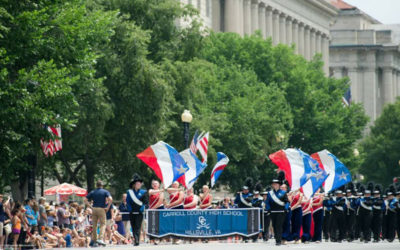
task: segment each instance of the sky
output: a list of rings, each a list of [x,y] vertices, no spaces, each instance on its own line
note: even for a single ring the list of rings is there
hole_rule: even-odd
[[[400,0],[343,0],[346,2],[360,9],[364,12],[376,19],[384,24],[400,24]]]

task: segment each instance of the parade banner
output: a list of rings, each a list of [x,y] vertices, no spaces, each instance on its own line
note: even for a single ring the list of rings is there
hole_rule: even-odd
[[[170,235],[199,238],[218,237],[233,235],[251,236],[260,233],[260,213],[258,208],[250,208],[248,209],[217,209],[195,210],[185,210],[181,209],[173,210],[166,209],[164,210],[147,210],[147,233],[152,236],[159,237]]]

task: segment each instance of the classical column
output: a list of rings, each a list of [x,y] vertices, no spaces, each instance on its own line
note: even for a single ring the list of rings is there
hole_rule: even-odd
[[[348,76],[350,80],[351,91],[352,99],[353,102],[361,102],[361,100],[359,98],[359,91],[358,74],[358,69],[353,67],[348,69]]]
[[[272,8],[269,6],[267,6],[266,9],[266,37],[272,37],[273,31],[273,17]]]
[[[280,31],[279,42],[283,44],[287,43],[286,42],[286,14],[282,13],[281,12],[280,19],[280,26],[279,24]]]
[[[316,34],[316,53],[322,53],[321,44],[321,32],[318,31]]]
[[[324,63],[324,71],[326,75],[329,75],[329,38],[325,33],[321,40],[322,58],[322,59]]]
[[[397,84],[397,88],[396,99],[399,95],[400,97],[400,72],[396,72],[396,80],[397,78],[396,82]]]
[[[244,30],[244,34],[249,35],[251,34],[251,0],[244,0],[243,4],[244,12]]]
[[[220,0],[213,0],[212,3],[212,26],[213,30],[217,32],[221,31],[221,5]]]
[[[292,22],[292,42],[295,46],[295,53],[298,53],[298,46],[299,48],[298,42],[299,44],[298,37],[298,24],[297,20],[294,19]]]
[[[305,43],[304,34],[304,24],[299,22],[298,25],[298,54],[303,55],[303,57],[305,53],[304,50],[304,41]]]
[[[239,32],[238,32],[242,37],[244,33],[244,18],[243,1],[245,0],[238,0],[238,26],[239,26],[238,28]]]
[[[316,31],[313,27],[310,31],[310,59],[312,59],[315,54],[316,48],[316,37],[315,39],[316,33]]]
[[[305,26],[304,29],[304,57],[308,60],[310,60],[310,46],[311,48],[310,39],[310,28],[309,26]]]
[[[291,45],[293,41],[292,38],[292,22],[293,20],[289,15],[286,20],[286,43],[289,45]]]
[[[224,21],[224,31],[227,32],[235,32],[240,34],[241,35],[243,34],[243,30],[241,29],[241,25],[238,23],[241,21],[240,16],[243,16],[239,13],[243,10],[242,9],[238,0],[225,0]]]
[[[251,32],[252,34],[257,30],[259,29],[259,23],[258,18],[259,14],[258,5],[258,0],[252,0],[251,9]]]
[[[384,68],[383,69],[383,98],[384,104],[390,103],[392,102],[393,88],[393,69],[390,67],[386,67]]]
[[[397,86],[397,70],[395,69],[393,70],[392,79],[393,79],[392,82],[393,88],[392,97],[392,101],[395,102],[396,100],[397,95],[398,91]]]
[[[265,40],[266,36],[266,8],[263,2],[259,6],[259,28],[261,31],[262,36]]]
[[[273,15],[273,36],[272,34],[273,40],[273,42],[276,46],[279,42],[279,36],[280,32],[279,27],[279,18],[280,12],[276,10],[274,10]]]
[[[369,68],[365,68],[363,74],[363,102],[366,113],[371,117],[371,121],[374,122],[377,117],[377,90],[376,69],[373,67]]]

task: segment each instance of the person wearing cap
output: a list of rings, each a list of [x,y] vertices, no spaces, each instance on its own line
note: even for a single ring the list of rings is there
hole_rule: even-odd
[[[398,201],[394,195],[396,194],[396,190],[394,186],[392,185],[391,184],[387,193],[387,201],[386,214],[387,218],[386,231],[386,238],[389,242],[393,242],[395,238],[396,228],[397,224],[396,222],[397,216],[397,212],[396,210],[398,205]]]
[[[98,180],[96,184],[96,189],[91,191],[86,197],[85,201],[86,205],[92,209],[92,219],[93,227],[91,240],[90,245],[95,246],[98,244],[105,246],[104,240],[104,236],[106,225],[106,212],[109,211],[110,207],[112,203],[112,198],[108,190],[103,189],[103,184],[101,180]],[[99,237],[97,237],[97,226],[99,221],[100,223],[100,230]],[[89,201],[93,201],[93,205],[90,204]]]
[[[356,240],[360,239],[361,235],[361,226],[362,222],[361,221],[362,219],[360,213],[359,215],[359,211],[360,199],[362,198],[363,192],[361,192],[361,185],[359,189],[356,189],[356,208],[357,206],[356,213],[356,220],[355,224],[354,239]]]
[[[266,209],[270,215],[274,232],[274,236],[277,246],[282,245],[282,237],[283,225],[285,218],[285,212],[289,209],[289,205],[288,197],[286,192],[280,189],[281,182],[277,179],[273,179],[271,184],[272,190],[268,192],[266,203]]]
[[[357,198],[353,195],[353,189],[347,189],[346,192],[347,205],[346,222],[346,233],[347,239],[350,243],[354,240],[355,236],[354,232],[355,228],[356,220],[357,202]]]
[[[358,213],[360,217],[360,227],[362,234],[364,242],[367,243],[370,241],[371,237],[371,228],[372,208],[373,200],[371,196],[371,192],[373,188],[369,185],[367,189],[362,188],[361,193],[362,191],[364,195],[359,199],[358,204],[359,208],[358,209]]]
[[[330,237],[332,242],[337,242],[341,243],[344,239],[346,230],[345,229],[345,212],[347,209],[346,203],[346,199],[343,195],[343,191],[339,189],[335,191],[335,197],[333,197],[332,222],[331,227]],[[337,235],[338,230],[339,231],[339,235]]]
[[[263,239],[264,241],[268,241],[269,239],[269,235],[270,219],[270,215],[267,209],[266,208],[266,203],[268,195],[268,193],[270,190],[270,188],[269,188],[265,190],[267,191],[263,191],[261,194],[263,198],[263,205],[262,203],[263,211]]]
[[[325,197],[324,198],[323,204],[324,212],[323,225],[322,229],[323,233],[323,237],[325,240],[325,242],[328,242],[330,238],[331,224],[331,213],[333,206],[332,193],[330,192],[327,193],[329,194]]]
[[[397,201],[398,201],[396,210],[397,212],[397,228],[396,226],[397,235],[400,242],[400,185],[397,186],[396,197]]]
[[[140,240],[141,227],[143,219],[143,214],[146,207],[148,207],[148,195],[146,190],[142,189],[143,180],[141,179],[139,175],[135,174],[132,181],[129,186],[131,187],[127,192],[127,202],[128,210],[130,213],[130,219],[134,240],[134,245],[138,247]]]
[[[261,197],[259,190],[256,190],[255,189],[253,198],[251,202],[252,203],[252,207],[259,208],[260,208],[260,218],[262,218],[262,214],[263,204],[263,197]],[[258,240],[258,235],[256,235],[252,238],[254,243],[255,242]]]
[[[238,192],[234,201],[238,208],[248,208],[252,207],[251,200],[252,202],[253,194],[249,192],[249,187],[247,186],[243,186],[241,192]]]
[[[379,185],[376,185],[374,190],[373,193],[373,202],[372,209],[373,207],[372,217],[372,221],[371,226],[373,234],[373,242],[379,242],[382,229],[382,213],[385,207],[384,206],[384,201],[382,197],[381,196],[381,189]]]

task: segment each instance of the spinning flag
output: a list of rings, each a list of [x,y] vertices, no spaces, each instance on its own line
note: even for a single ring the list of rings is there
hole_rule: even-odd
[[[289,184],[292,190],[297,190],[308,181],[306,174],[311,171],[306,169],[307,165],[304,164],[304,155],[305,153],[298,149],[289,148],[285,150],[280,150],[268,156],[274,164],[278,166],[279,169],[285,171],[285,177]]]
[[[197,148],[198,139],[199,137],[197,129],[196,131],[190,145],[190,151],[194,154],[196,154],[198,149]]]
[[[218,152],[217,155],[217,159],[218,161],[214,167],[211,173],[211,187],[213,187],[224,169],[227,165],[229,161],[229,159],[224,153],[220,152]]]
[[[142,152],[136,155],[140,159],[152,169],[160,180],[163,182],[165,188],[169,187],[170,185],[180,177],[186,173],[189,169],[185,161],[179,153],[171,146],[164,142],[160,141],[155,144],[149,147]]]
[[[41,142],[41,146],[42,150],[46,157],[50,154],[51,156],[58,151],[60,151],[62,148],[61,133],[61,129],[60,125],[58,125],[55,127],[44,125],[43,127],[51,134],[54,139],[55,140],[49,139],[49,141],[44,141],[44,139],[42,137],[40,144]]]
[[[190,189],[193,185],[197,179],[199,175],[203,172],[207,165],[206,163],[202,163],[196,156],[196,155],[191,152],[191,149],[187,149],[181,152],[180,153],[180,154],[186,163],[188,165],[189,169],[186,173],[179,178],[178,181],[179,182],[188,189]]]
[[[302,186],[302,190],[305,196],[309,199],[313,196],[313,195],[324,182],[327,178],[329,174],[321,168],[319,166],[318,162],[307,154],[303,152],[304,155],[303,158],[305,169],[311,170],[306,174],[308,181]]]
[[[314,159],[318,161],[320,167],[326,171],[329,175],[325,181],[324,186],[325,194],[332,190],[334,190],[346,184],[352,180],[350,171],[347,168],[338,158],[325,149],[319,152],[315,153],[311,155]]]

